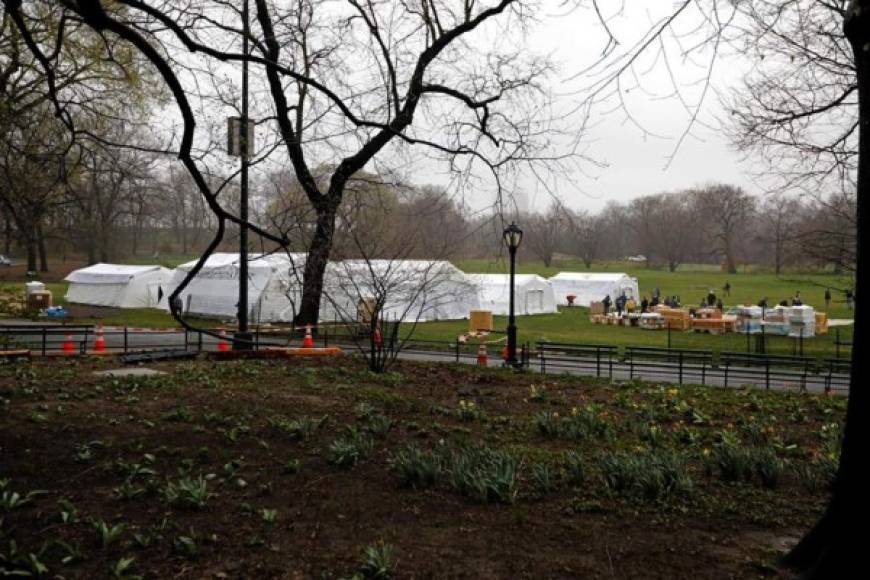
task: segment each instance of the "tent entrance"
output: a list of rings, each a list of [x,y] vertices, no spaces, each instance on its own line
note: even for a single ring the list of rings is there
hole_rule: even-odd
[[[525,293],[525,311],[527,314],[531,312],[541,312],[544,308],[544,290],[531,290]]]

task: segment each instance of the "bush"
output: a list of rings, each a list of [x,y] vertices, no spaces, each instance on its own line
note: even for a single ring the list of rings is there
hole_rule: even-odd
[[[394,472],[399,479],[401,486],[416,489],[426,488],[432,486],[440,479],[443,468],[443,459],[438,453],[424,450],[413,444],[393,453],[390,461]]]
[[[753,466],[753,460],[751,450],[737,445],[727,444],[716,445],[711,455],[711,460],[714,467],[718,468],[722,480],[735,482],[740,481],[750,481],[752,476]]]
[[[503,503],[513,503],[517,495],[518,481],[518,461],[513,455],[481,445],[466,447],[450,453],[447,458],[451,487],[460,494],[482,503],[498,502]]]
[[[332,463],[341,467],[349,468],[354,466],[369,454],[373,446],[373,442],[370,437],[350,427],[348,434],[335,440],[329,447]]]
[[[824,491],[830,491],[837,473],[838,465],[837,461],[827,456],[823,456],[811,463],[801,463],[794,468],[795,475],[798,481],[805,490],[809,493],[818,493]]]
[[[650,452],[638,454],[609,453],[602,455],[599,462],[605,487],[616,494],[639,498],[650,501],[663,500],[675,496],[688,494],[692,488],[692,481],[687,472],[684,458],[672,453]]]
[[[577,452],[569,452],[565,454],[565,465],[568,481],[573,484],[578,485],[582,485],[586,482],[587,476],[582,457]]]
[[[755,472],[759,478],[763,486],[769,489],[777,488],[785,468],[783,461],[778,458],[774,450],[767,448],[763,448],[755,451],[754,456],[754,464]]]

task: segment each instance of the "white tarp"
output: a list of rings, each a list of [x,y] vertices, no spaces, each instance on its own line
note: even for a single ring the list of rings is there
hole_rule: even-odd
[[[249,255],[248,266],[248,310],[250,322],[290,322],[298,309],[305,255],[300,254]],[[196,276],[180,294],[184,312],[193,315],[234,320],[237,316],[240,262],[238,253],[216,253],[211,255]],[[195,260],[176,267],[161,307],[169,311],[168,297],[195,265]]]
[[[168,269],[154,265],[126,265],[99,263],[71,272],[65,279],[69,284],[65,298],[66,302],[71,303],[120,308],[147,308],[157,306],[161,292],[166,293],[171,274]]]
[[[613,301],[624,292],[627,298],[638,300],[639,296],[637,279],[622,273],[597,273],[561,272],[548,279],[554,291],[557,303],[563,305],[568,304],[567,295],[572,294],[576,296],[573,304],[587,307],[593,302],[602,300],[608,294]]]
[[[361,301],[383,302],[382,317],[387,320],[427,321],[468,318],[470,310],[480,308],[475,286],[468,276],[447,261],[405,260],[347,260],[329,264],[325,281],[321,312],[321,317],[325,319],[355,320]]]
[[[552,313],[557,313],[556,298],[552,287],[548,281],[540,276],[532,274],[515,275],[515,313],[521,315]],[[509,274],[468,274],[477,289],[481,309],[490,311],[496,315],[509,315],[510,279]]]

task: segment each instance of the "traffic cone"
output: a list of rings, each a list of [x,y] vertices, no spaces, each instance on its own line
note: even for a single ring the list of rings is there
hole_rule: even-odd
[[[94,352],[101,352],[105,351],[105,341],[104,336],[103,325],[99,324],[97,328],[95,337],[94,346]]]
[[[217,347],[218,351],[223,352],[229,351],[230,347],[226,339],[226,332],[224,328],[220,328],[219,337]]]
[[[487,366],[488,362],[488,357],[486,347],[484,343],[480,343],[477,355],[477,364],[480,366]]]
[[[313,348],[314,346],[313,338],[310,324],[306,326],[305,335],[302,342],[302,348]]]
[[[62,344],[62,351],[66,353],[70,353],[74,352],[75,348],[73,342],[72,336],[70,332],[67,332],[65,335],[64,341]]]

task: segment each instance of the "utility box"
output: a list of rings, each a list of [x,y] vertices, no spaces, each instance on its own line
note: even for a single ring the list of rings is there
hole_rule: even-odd
[[[474,333],[481,331],[490,331],[494,328],[492,311],[488,310],[471,310],[469,314],[469,332]]]
[[[28,311],[33,312],[40,311],[52,306],[52,295],[51,291],[35,291],[28,294],[26,298],[26,306]]]

